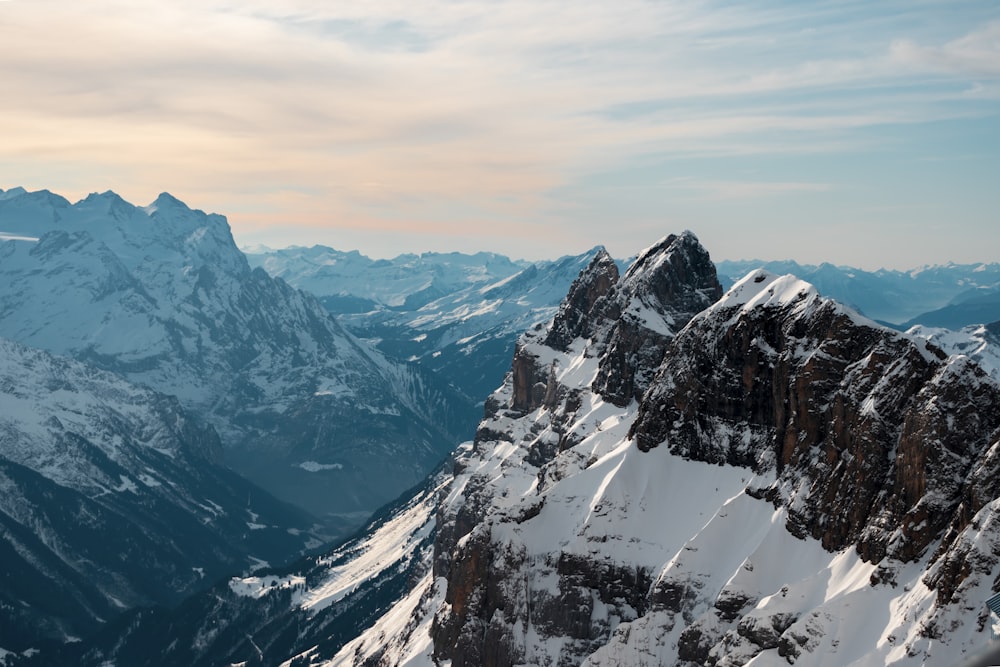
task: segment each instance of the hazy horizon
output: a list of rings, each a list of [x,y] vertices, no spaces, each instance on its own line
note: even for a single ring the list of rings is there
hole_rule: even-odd
[[[545,248],[556,251],[556,254],[514,255],[486,247],[457,249],[426,248],[404,250],[400,252],[371,252],[361,247],[349,246],[320,242],[289,243],[284,245],[273,245],[257,242],[244,242],[223,211],[203,211],[210,214],[219,215],[227,219],[237,245],[243,252],[254,253],[320,246],[347,253],[356,252],[370,259],[394,259],[404,255],[415,255],[459,253],[469,255],[480,253],[491,253],[505,256],[514,261],[532,262],[557,259],[581,254],[596,247],[605,247],[612,256],[619,260],[627,260],[636,256],[653,243],[622,253],[613,252],[614,244],[598,243],[572,251],[560,251],[555,245]],[[802,266],[815,266],[830,264],[839,268],[853,268],[867,271],[890,270],[905,272],[936,266],[995,264],[1000,263],[1000,259],[987,259],[961,262],[949,259],[916,265],[875,265],[867,266],[823,259],[816,261],[806,261],[801,258],[792,256],[772,257],[718,257],[711,248],[707,248],[714,261],[747,262],[795,262]],[[101,193],[94,192],[80,197],[69,198],[63,193],[46,188],[39,188],[65,198],[72,204],[78,203],[88,196]],[[8,230],[0,229],[0,240],[32,240],[16,233],[12,234]],[[156,199],[152,198],[147,204],[132,201],[128,203],[138,207],[149,205]],[[0,193],[8,193],[21,186],[13,186],[8,188],[0,188]],[[664,235],[681,233],[682,229],[665,231]],[[185,202],[180,196],[176,198],[192,208],[198,208]],[[697,230],[690,230],[697,236]]]

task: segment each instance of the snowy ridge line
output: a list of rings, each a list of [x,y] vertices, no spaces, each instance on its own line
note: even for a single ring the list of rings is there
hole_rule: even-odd
[[[970,422],[966,415],[985,414],[975,401],[1000,404],[995,385],[963,357],[947,357],[923,341],[891,331],[827,299],[795,277],[753,272],[718,302],[695,316],[674,336],[646,394],[637,402],[611,403],[599,389],[619,372],[615,355],[634,332],[624,327],[609,329],[593,320],[530,332],[519,341],[511,375],[489,401],[475,443],[458,453],[455,475],[441,505],[434,570],[399,608],[384,618],[325,665],[472,665],[491,655],[500,664],[679,665],[893,665],[914,667],[931,659],[948,665],[985,644],[983,615],[966,611],[1000,574],[996,556],[995,503],[989,496],[972,521],[922,538],[917,522],[886,527],[890,557],[873,555],[851,540],[822,542],[811,533],[824,524],[809,488],[824,476],[835,479],[862,454],[845,447],[838,457],[825,456],[822,442],[796,456],[773,446],[775,427],[769,423],[749,393],[747,414],[727,403],[693,412],[690,428],[662,410],[707,400],[696,393],[702,382],[727,401],[734,387],[767,387],[769,368],[831,376],[830,397],[814,407],[818,419],[845,400],[879,448],[882,427],[898,435],[901,410],[928,410],[927,435],[887,447],[887,458],[914,456],[913,443],[926,442],[935,457],[934,426],[941,419],[970,430],[967,458],[945,458],[955,471],[928,476],[926,494],[910,508],[912,517],[948,497],[947,480],[978,479],[991,494],[992,451],[1000,451],[1000,424]],[[572,323],[583,299],[584,277],[556,316]],[[557,350],[543,343],[557,330],[586,332]],[[639,447],[635,439],[659,421],[664,434]],[[807,338],[813,322],[832,337],[826,341]],[[718,344],[717,368],[694,355],[712,353]],[[669,264],[658,257],[647,264],[653,272]],[[725,368],[729,358],[749,366]],[[912,406],[909,391],[922,397]]]
[[[955,331],[941,328],[918,326],[913,327],[906,332],[909,336],[926,341],[942,349],[948,354],[965,356],[975,361],[996,381],[1000,384],[1000,332],[991,329],[984,325],[974,325]]]
[[[776,274],[793,274],[815,286],[823,296],[835,299],[878,321],[901,324],[929,316],[950,304],[959,302],[975,290],[996,290],[1000,284],[1000,263],[958,264],[952,263],[928,266],[907,271],[887,270],[868,271],[848,266],[818,265],[802,265],[790,260],[780,261],[741,260],[737,261],[721,261],[717,263],[720,279],[729,284],[737,282],[749,272],[761,268]],[[996,316],[986,321],[996,321]]]

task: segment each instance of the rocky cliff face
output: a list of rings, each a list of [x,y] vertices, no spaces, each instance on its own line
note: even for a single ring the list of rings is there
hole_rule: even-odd
[[[622,408],[632,400],[640,400],[662,359],[668,343],[675,332],[680,331],[691,317],[721,297],[722,290],[708,253],[689,231],[677,236],[669,236],[639,255],[627,272],[615,293],[602,308],[601,317],[610,324],[603,350],[598,351],[602,358],[594,388],[607,400]]]
[[[615,263],[605,251],[599,251],[573,284],[550,325],[528,334],[520,341],[515,352],[511,375],[513,394],[511,405],[515,410],[529,411],[543,405],[548,396],[548,408],[556,408],[557,380],[552,368],[546,368],[538,361],[552,352],[570,355],[570,346],[576,341],[587,341],[586,354],[599,359],[597,375],[592,387],[603,399],[622,407],[641,397],[660,362],[669,340],[691,317],[721,296],[721,288],[708,254],[691,232],[678,236],[671,235],[642,253],[621,279]],[[562,393],[578,391],[581,387],[565,387]]]
[[[74,204],[48,192],[7,192],[0,199],[0,228],[25,238],[0,243],[0,276],[8,288],[0,292],[0,336],[80,360],[178,398],[183,407],[214,426],[220,434],[227,464],[277,495],[331,521],[331,527],[359,523],[367,514],[423,479],[467,432],[473,405],[444,382],[412,365],[394,362],[346,332],[314,298],[250,266],[235,245],[224,217],[193,210],[165,193],[149,206],[136,207],[110,192],[92,195]]]
[[[571,664],[605,644],[616,624],[642,616],[647,607],[645,591],[651,582],[651,567],[640,564],[611,562],[588,549],[533,552],[535,546],[519,538],[496,540],[491,517],[503,516],[499,523],[543,525],[547,490],[587,468],[604,452],[592,437],[595,428],[620,430],[636,409],[635,396],[643,394],[675,332],[722,294],[707,253],[691,233],[668,237],[641,254],[623,278],[607,254],[599,253],[577,279],[548,329],[526,334],[519,343],[507,385],[494,395],[469,456],[460,459],[461,468],[486,467],[470,477],[454,515],[443,511],[436,548],[435,573],[447,580],[446,609],[435,617],[432,631],[436,659],[449,659],[456,665],[488,664],[503,665],[530,661],[533,650],[523,628],[530,627],[536,642],[561,645],[551,657]],[[517,450],[493,459],[505,442],[517,443]],[[513,498],[538,495],[534,502],[521,505],[497,497]],[[491,475],[499,464],[500,479]],[[607,538],[592,535],[585,542]]]
[[[745,664],[754,658],[811,664],[921,664],[929,658],[945,664],[989,640],[982,606],[1000,572],[995,554],[996,461],[1000,456],[1000,388],[973,359],[949,355],[925,341],[890,331],[827,299],[796,278],[754,271],[722,297],[706,254],[691,234],[668,238],[642,255],[621,279],[604,256],[596,257],[574,285],[551,326],[522,336],[506,384],[491,397],[475,442],[457,456],[453,480],[438,507],[434,557],[406,640],[394,634],[387,618],[349,645],[331,663],[407,664],[498,665]],[[397,637],[391,650],[375,648],[387,636]],[[413,636],[414,626],[426,627],[430,639]]]
[[[923,553],[953,518],[966,493],[965,482],[979,453],[988,448],[1000,427],[1000,396],[981,368],[962,356],[949,360],[940,349],[867,321],[834,302],[821,299],[812,287],[790,277],[778,277],[762,271],[749,275],[677,337],[630,434],[643,451],[663,443],[685,458],[776,471],[778,480],[752,492],[789,506],[789,527],[793,532],[814,537],[832,552],[854,544],[865,560],[877,562],[888,556],[907,562]],[[966,499],[972,514],[997,495],[990,488],[986,498]]]

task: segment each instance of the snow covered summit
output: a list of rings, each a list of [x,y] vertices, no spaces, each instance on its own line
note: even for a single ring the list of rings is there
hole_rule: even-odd
[[[268,490],[342,526],[356,525],[370,512],[419,481],[458,442],[472,404],[433,376],[405,363],[394,362],[345,331],[314,298],[250,266],[235,245],[224,217],[191,209],[167,193],[145,208],[131,205],[113,193],[94,194],[74,204],[51,193],[10,190],[0,201],[0,229],[17,238],[0,243],[0,336],[90,363],[179,399],[182,405],[215,427],[222,438],[227,463]]]
[[[669,295],[701,295],[715,276],[699,269],[679,236],[653,261],[619,279],[599,257],[581,276],[551,327],[522,337],[507,383],[492,396],[475,442],[457,456],[453,481],[439,508],[434,557],[422,585],[400,605],[413,610],[409,618],[387,615],[331,659],[307,651],[308,664],[439,664],[727,665],[796,663],[815,665],[951,664],[990,640],[983,605],[1000,571],[996,558],[1000,431],[1000,387],[972,361],[877,325],[793,278],[754,271],[725,295],[715,294],[693,313],[667,298],[632,320],[644,342],[616,315],[634,311],[622,304],[653,303],[648,287],[665,283],[662,268],[681,258],[683,281]],[[638,378],[636,401],[608,377]]]
[[[754,271],[724,295],[708,253],[691,232],[668,236],[641,254],[623,275],[605,253],[595,252],[549,323],[520,337],[504,384],[490,396],[474,440],[458,448],[451,465],[341,548],[292,568],[232,579],[191,604],[206,613],[197,619],[137,620],[135,636],[156,637],[152,645],[125,634],[108,638],[79,664],[96,664],[149,650],[183,664],[386,665],[589,665],[950,665],[986,645],[990,635],[985,601],[1000,578],[1000,409],[1000,387],[973,357],[948,354],[932,342],[883,328],[792,277]]]

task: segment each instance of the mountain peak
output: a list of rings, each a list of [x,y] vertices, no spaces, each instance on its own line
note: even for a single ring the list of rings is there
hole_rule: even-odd
[[[191,211],[191,209],[183,202],[167,192],[161,192],[154,202],[143,208],[150,215],[158,211],[169,210]]]
[[[790,274],[780,276],[763,269],[751,272],[738,282],[713,306],[713,310],[724,310],[732,308],[748,309],[760,306],[784,306],[804,299],[813,300],[819,297],[819,293],[814,286]]]
[[[122,197],[112,190],[107,190],[101,193],[93,192],[86,196],[83,201],[101,200],[124,201]]]
[[[93,192],[73,206],[79,210],[86,210],[90,216],[96,215],[102,218],[106,216],[121,221],[128,219],[135,213],[136,207],[111,190],[100,193]]]
[[[611,256],[603,245],[597,245],[588,252],[593,255],[590,264],[604,263],[608,261],[614,261]]]
[[[684,231],[680,235],[670,234],[661,238],[656,242],[639,253],[626,273],[626,280],[632,274],[645,272],[655,267],[665,254],[683,248],[701,248],[701,245],[694,233],[689,231]]]
[[[588,337],[593,334],[595,307],[600,300],[610,293],[619,280],[619,272],[615,261],[603,247],[599,247],[590,261],[571,286],[554,319],[544,344],[555,349],[565,351],[573,340],[581,336]]]
[[[722,288],[709,255],[693,233],[686,231],[679,235],[669,235],[640,253],[617,286],[615,295],[609,298],[603,313],[607,320],[614,323],[607,334],[601,366],[594,387],[605,399],[621,407],[641,397],[659,366],[669,342],[696,314],[707,308],[721,296]]]
[[[28,193],[22,186],[17,186],[5,191],[0,188],[0,200],[5,199],[9,199],[26,194]]]
[[[678,235],[668,235],[642,252],[628,269],[622,281],[622,289],[631,293],[632,297],[639,298],[645,305],[657,309],[667,306],[671,309],[683,309],[688,312],[688,318],[717,300],[723,293],[713,264],[707,251],[692,232],[686,231]]]

